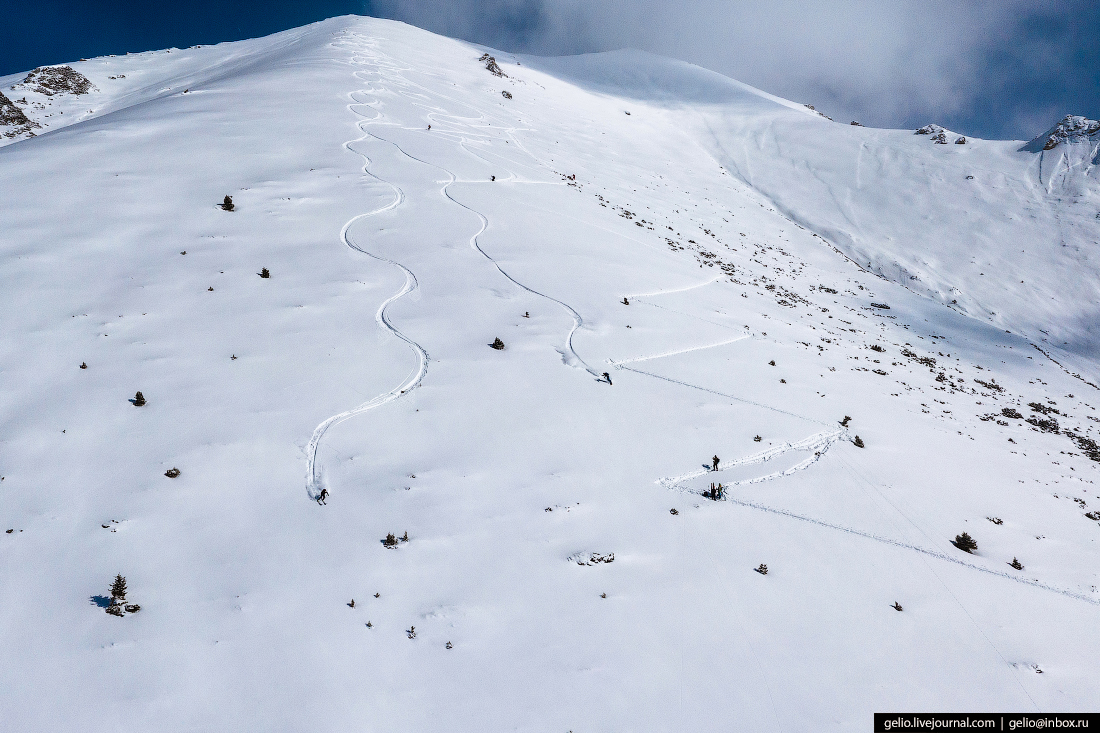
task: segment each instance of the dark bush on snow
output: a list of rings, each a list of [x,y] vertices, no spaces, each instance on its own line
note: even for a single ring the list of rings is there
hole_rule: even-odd
[[[956,536],[953,543],[957,548],[965,552],[970,553],[977,549],[977,543],[969,534],[964,532]]]

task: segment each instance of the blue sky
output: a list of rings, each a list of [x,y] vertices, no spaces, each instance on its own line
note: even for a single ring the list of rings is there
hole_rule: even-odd
[[[160,1],[0,0],[0,75],[102,54],[204,44],[259,36],[337,15],[356,13],[403,20],[432,31],[519,52],[565,54],[633,47],[690,61],[796,101],[810,103],[836,119],[884,127],[914,127],[935,121],[959,132],[980,137],[1026,139],[1038,134],[1067,112],[1100,118],[1100,5],[1093,0],[954,0],[686,0],[674,5],[662,0],[289,0],[170,3]]]

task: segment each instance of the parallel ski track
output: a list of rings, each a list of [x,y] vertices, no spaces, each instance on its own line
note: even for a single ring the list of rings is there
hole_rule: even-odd
[[[405,274],[406,279],[402,288],[381,304],[376,314],[378,324],[411,347],[417,355],[418,366],[400,385],[354,408],[329,417],[316,427],[307,446],[307,494],[316,500],[324,482],[318,471],[317,456],[320,442],[329,428],[354,416],[381,406],[397,399],[420,384],[426,375],[430,358],[425,348],[398,329],[385,314],[387,309],[393,302],[418,289],[416,275],[405,265],[363,249],[349,236],[349,230],[359,220],[394,209],[404,202],[405,196],[400,187],[370,172],[370,157],[351,149],[353,144],[369,139],[391,145],[407,158],[443,171],[449,178],[440,193],[452,203],[476,215],[482,226],[470,237],[470,246],[488,260],[500,274],[520,289],[550,301],[561,307],[571,316],[573,323],[566,337],[563,361],[571,366],[580,366],[597,380],[602,376],[576,352],[573,343],[574,333],[585,325],[583,317],[569,304],[526,285],[504,270],[496,259],[482,248],[478,239],[488,227],[488,219],[480,212],[454,198],[448,188],[459,180],[454,173],[445,167],[419,158],[409,153],[398,144],[379,137],[361,128],[366,122],[378,122],[382,115],[378,114],[373,118],[356,123],[363,135],[344,144],[345,149],[364,158],[363,173],[394,189],[394,200],[385,206],[351,218],[341,230],[341,240],[350,248],[398,268]],[[349,94],[350,104],[346,105],[353,114],[366,117],[355,108],[370,105],[359,100],[357,95],[369,95],[379,90],[369,81],[365,87]],[[381,69],[385,59],[375,54],[367,57]],[[399,74],[399,67],[391,65],[390,70],[397,72],[401,82],[407,82]],[[513,171],[509,171],[509,180],[518,180]],[[476,156],[460,140],[459,145]]]

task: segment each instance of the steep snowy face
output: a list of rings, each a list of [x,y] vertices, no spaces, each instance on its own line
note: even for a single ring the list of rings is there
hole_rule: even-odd
[[[929,125],[927,135],[840,125],[783,111],[747,113],[718,107],[697,110],[698,136],[724,166],[769,199],[785,214],[829,240],[860,266],[967,315],[1065,350],[1083,366],[1099,356],[1100,259],[1095,256],[1100,236],[1100,194],[1094,177],[1095,142],[1085,142],[1088,123],[1052,151],[1021,149],[1020,143],[962,139],[950,132]]]
[[[259,40],[75,62],[88,93],[18,90],[42,103],[36,134],[0,148],[0,575],[0,702],[5,730],[306,730],[856,730],[885,709],[1090,710],[1098,687],[1100,428],[1094,361],[1078,368],[1017,324],[1068,331],[1093,302],[1085,203],[1061,202],[1038,181],[1040,156],[1008,143],[935,144],[926,136],[833,123],[812,110],[692,66],[631,52],[559,59],[519,57],[379,20],[339,18]],[[1023,300],[992,316],[982,310],[1001,290]],[[952,304],[932,284],[957,287]]]

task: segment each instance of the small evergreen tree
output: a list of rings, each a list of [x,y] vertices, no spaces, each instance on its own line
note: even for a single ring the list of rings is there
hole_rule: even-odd
[[[225,211],[233,211],[235,207],[231,196],[227,195],[223,198],[223,203],[219,206]]]
[[[964,532],[956,536],[954,543],[957,548],[965,552],[970,553],[977,549],[977,543],[968,533]]]
[[[126,601],[127,586],[125,578],[118,573],[111,586],[111,596],[113,600],[120,601]]]
[[[498,336],[491,345],[490,343],[491,348],[498,350],[502,350],[506,347],[504,343]]]
[[[147,403],[143,396],[141,391],[137,391],[135,397],[131,402],[136,406],[143,406]]]
[[[269,268],[264,267],[259,274],[260,277],[265,279],[270,278],[270,273],[268,269]]]
[[[165,476],[170,478],[174,478],[178,477],[181,473],[179,469],[173,467],[165,472]]]
[[[856,447],[864,449],[865,445],[861,438],[857,435],[854,439],[853,443]]]
[[[768,574],[768,569],[767,565],[762,563],[758,568],[754,569],[757,572],[763,575]]]
[[[1014,557],[1012,562],[1008,564],[1016,570],[1022,570],[1024,566],[1020,563],[1016,557]]]

